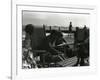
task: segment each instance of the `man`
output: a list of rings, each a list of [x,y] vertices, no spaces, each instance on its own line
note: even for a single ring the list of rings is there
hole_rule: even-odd
[[[86,25],[84,28],[80,30],[80,29],[77,28],[76,35],[77,40],[76,44],[78,49],[77,50],[77,64],[76,62],[75,66],[79,66],[77,65],[80,64],[80,66],[85,66],[86,65],[85,62],[85,58],[89,57],[89,32],[87,28],[86,29]],[[78,36],[77,37],[77,35],[78,35]],[[80,35],[80,36],[79,37],[79,35]]]
[[[59,50],[56,49],[57,45],[61,44],[66,41],[63,39],[63,36],[61,32],[60,31],[52,30],[49,36],[46,37],[47,42],[48,46],[47,48],[46,46],[46,50],[52,54],[53,55],[59,55],[61,56],[57,56],[62,60],[65,60],[64,54]]]

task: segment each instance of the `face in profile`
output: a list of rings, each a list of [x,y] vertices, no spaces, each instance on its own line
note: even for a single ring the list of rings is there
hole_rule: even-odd
[[[30,39],[27,39],[25,42],[25,48],[30,48],[31,43]]]

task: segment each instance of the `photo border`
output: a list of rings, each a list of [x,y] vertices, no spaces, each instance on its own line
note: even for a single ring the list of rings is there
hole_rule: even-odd
[[[11,49],[12,52],[11,55],[12,59],[11,57],[11,66],[12,64],[11,71],[12,79],[15,79],[18,75],[18,61],[17,57],[18,57],[17,51],[18,47],[17,49],[18,45],[17,46],[18,42],[17,41],[18,41],[18,37],[17,36],[18,36],[17,33],[18,35],[18,31],[17,26],[18,26],[17,21],[18,19],[17,18],[18,14],[17,16],[17,10],[18,8],[17,7],[20,6],[26,6],[24,5],[17,4],[16,6],[16,71],[14,70],[15,68],[12,67],[14,67],[13,62],[14,59],[13,58],[14,55],[12,54],[13,52],[13,48],[12,48]],[[67,7],[52,6],[46,6],[32,5],[26,5],[28,6],[32,6],[41,7],[45,7],[58,8],[69,8]],[[91,11],[95,12],[95,8],[78,8],[70,7],[72,10],[72,8],[75,9],[84,9],[93,10]],[[12,47],[15,45],[13,45],[13,35],[11,37],[12,42],[11,40],[12,45],[11,43]],[[14,19],[13,16],[11,17],[12,19],[11,21],[13,22],[13,19]],[[13,34],[13,29],[12,27],[11,30],[12,31],[11,34]],[[12,16],[13,14],[14,14],[12,10]],[[11,25],[13,26],[14,24]],[[60,11],[60,13],[61,13],[61,12]],[[14,73],[14,74],[13,75],[13,73]]]

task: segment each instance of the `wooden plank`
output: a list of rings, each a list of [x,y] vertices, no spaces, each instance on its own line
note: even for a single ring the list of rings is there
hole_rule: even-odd
[[[77,57],[75,56],[76,57],[69,58],[63,61],[57,63],[60,65],[64,67],[69,66],[73,66],[77,61]]]

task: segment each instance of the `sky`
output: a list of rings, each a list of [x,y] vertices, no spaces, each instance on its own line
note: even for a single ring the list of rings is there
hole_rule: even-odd
[[[70,22],[72,22],[73,27],[78,27],[76,26],[80,27],[84,27],[85,24],[88,28],[90,23],[89,20],[90,22],[90,15],[86,14],[76,14],[62,13],[55,13],[41,12],[23,11],[22,17],[23,16],[22,20],[22,24],[24,25],[31,24],[36,25],[40,25],[40,26],[44,24],[44,25],[51,26],[59,26],[68,27]]]

